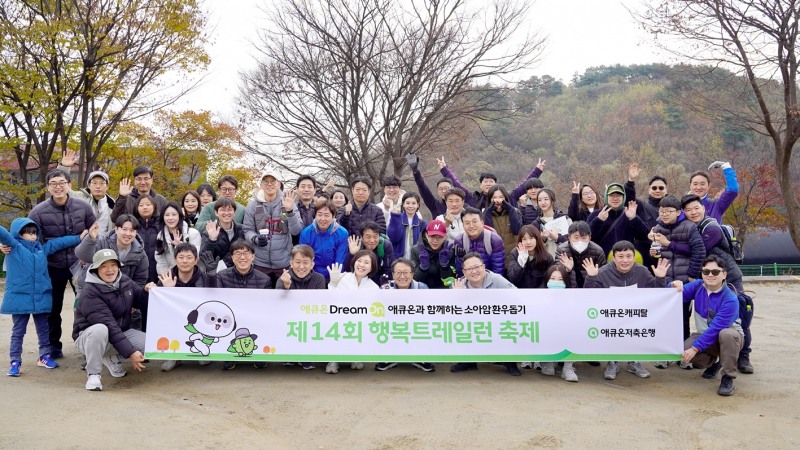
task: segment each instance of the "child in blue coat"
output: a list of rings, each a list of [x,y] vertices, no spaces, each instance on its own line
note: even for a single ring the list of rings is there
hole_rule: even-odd
[[[10,232],[0,225],[0,243],[11,247],[11,251],[6,257],[7,273],[5,294],[0,309],[1,314],[11,314],[13,324],[10,349],[11,365],[8,376],[20,376],[20,370],[23,339],[30,316],[33,316],[39,342],[39,353],[38,366],[50,369],[58,367],[57,363],[51,359],[48,322],[47,318],[52,308],[52,289],[48,269],[47,256],[64,249],[77,245],[86,231],[80,236],[66,236],[50,240],[43,244],[38,241],[40,230],[35,222],[27,218],[18,218],[11,223]]]

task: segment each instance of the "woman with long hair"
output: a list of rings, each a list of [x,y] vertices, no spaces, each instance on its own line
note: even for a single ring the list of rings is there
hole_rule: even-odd
[[[507,267],[507,277],[518,288],[544,288],[546,283],[545,273],[554,262],[554,258],[547,251],[540,232],[535,225],[526,225],[521,228],[517,238],[517,246],[512,249]]]
[[[174,252],[175,248],[182,242],[186,242],[191,243],[200,253],[201,241],[201,234],[195,229],[190,227],[188,223],[183,216],[182,209],[176,202],[169,202],[164,209],[160,217],[160,229],[157,235],[155,252],[156,268],[158,273],[163,273],[175,266]]]

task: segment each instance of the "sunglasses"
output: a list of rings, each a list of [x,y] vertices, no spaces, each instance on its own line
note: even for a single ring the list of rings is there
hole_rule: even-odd
[[[708,276],[709,275],[718,276],[722,271],[722,269],[702,269],[701,271],[702,275]]]
[[[651,186],[650,188],[651,190],[660,191],[666,190],[666,187],[664,186]]]

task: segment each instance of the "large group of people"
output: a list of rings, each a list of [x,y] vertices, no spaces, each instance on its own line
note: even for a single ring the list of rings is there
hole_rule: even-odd
[[[109,196],[110,178],[104,171],[90,172],[86,186],[72,190],[70,171],[77,158],[69,151],[44,181],[50,198],[34,207],[28,218],[15,219],[8,230],[0,226],[0,241],[7,256],[8,278],[1,312],[13,315],[9,376],[21,375],[22,341],[29,318],[32,314],[39,340],[38,366],[52,369],[63,356],[61,321],[65,288],[74,279],[77,292],[72,338],[86,359],[87,390],[102,390],[102,366],[114,377],[125,376],[124,361],[142,370],[148,292],[156,286],[267,289],[561,289],[627,287],[680,289],[684,298],[683,333],[686,348],[679,366],[704,368],[703,377],[712,378],[724,371],[718,394],[731,395],[737,373],[751,373],[749,320],[738,310],[743,281],[719,221],[739,191],[735,172],[728,162],[714,162],[707,170],[721,169],[727,184],[718,199],[709,195],[711,177],[704,170],[692,174],[687,195],[672,195],[664,176],[652,176],[642,197],[637,197],[638,164],[630,165],[625,183],[611,183],[601,192],[588,183],[572,182],[572,195],[564,214],[553,190],[539,179],[547,163],[541,159],[520,184],[509,191],[493,173],[480,173],[477,190],[470,192],[442,158],[435,161],[441,174],[434,191],[425,183],[416,154],[406,156],[417,190],[403,190],[403,182],[393,175],[383,179],[383,200],[371,202],[375,190],[369,177],[356,177],[348,183],[349,190],[336,189],[331,183],[322,188],[311,175],[283,181],[274,171],[262,174],[257,192],[245,206],[235,201],[240,182],[230,175],[220,177],[215,188],[206,183],[172,201],[153,190],[155,174],[149,166],[136,167],[130,179],[119,180],[119,196]],[[544,375],[554,376],[558,365],[565,381],[579,381],[574,364],[522,362],[521,367],[541,370]],[[640,361],[626,362],[626,371],[644,379],[651,374]],[[613,380],[621,368],[617,361],[606,364],[604,378]],[[455,373],[478,368],[476,363],[462,362],[449,367]],[[516,362],[503,362],[508,375],[522,374]],[[169,371],[180,365],[180,361],[165,361],[161,370]],[[435,370],[434,364],[422,362],[413,365],[427,372]],[[326,373],[338,373],[339,363],[331,362],[325,368]],[[396,363],[376,363],[375,370],[390,370]],[[690,317],[695,316],[696,333],[690,334]],[[232,371],[237,364],[228,361],[221,368]],[[315,363],[301,363],[302,369],[315,370]],[[671,363],[663,360],[654,366],[665,369]],[[353,362],[352,369],[363,369],[363,363]]]

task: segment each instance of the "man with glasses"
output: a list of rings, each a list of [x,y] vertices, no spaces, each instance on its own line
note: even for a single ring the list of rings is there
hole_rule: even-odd
[[[421,197],[426,206],[429,210],[432,218],[446,214],[447,210],[445,195],[447,191],[453,187],[453,181],[445,176],[437,181],[437,196],[434,196],[424,179],[418,167],[419,160],[416,154],[410,153],[406,155],[406,159],[411,169]]]
[[[109,186],[109,178],[108,174],[102,171],[94,171],[89,174],[85,188],[74,190],[70,190],[70,196],[81,199],[89,203],[92,209],[99,227],[99,236],[107,236],[113,229],[112,223],[110,217],[115,203],[113,198],[107,194]],[[78,162],[77,152],[68,149],[64,154],[57,168],[69,174],[73,165]]]
[[[671,195],[666,195],[660,202],[659,212],[660,218],[657,225],[652,229],[648,236],[653,243],[649,251],[650,256],[655,259],[661,258],[669,262],[671,267],[667,274],[668,282],[679,280],[683,283],[687,283],[700,277],[700,271],[706,252],[701,235],[693,222],[680,218],[681,210],[681,203],[677,198]],[[685,340],[690,335],[689,322],[691,314],[691,303],[685,303],[683,310],[683,336]],[[658,362],[655,367],[662,368],[667,368],[667,362]]]
[[[45,181],[50,198],[34,207],[28,217],[39,225],[43,242],[59,237],[73,235],[80,236],[83,231],[88,230],[95,223],[96,219],[91,207],[87,202],[70,196],[70,175],[60,170],[54,169],[47,173]],[[73,278],[70,268],[78,262],[73,247],[48,255],[48,273],[51,280],[53,301],[52,310],[48,318],[50,344],[52,348],[51,357],[55,359],[63,357],[61,337],[62,331],[62,324],[61,313],[63,307],[64,293],[67,283]]]
[[[242,224],[244,219],[245,211],[245,206],[235,201],[238,188],[238,182],[236,178],[231,175],[224,175],[217,182],[220,198],[227,198],[233,201],[235,205],[235,212],[233,220],[236,224]],[[201,209],[195,228],[198,230],[205,230],[206,224],[208,222],[217,220],[215,202],[211,202]]]
[[[637,199],[636,195],[635,180],[639,177],[641,172],[638,163],[634,163],[629,166],[628,175],[628,180],[624,186],[626,197],[630,200],[635,200],[637,204],[637,215],[644,223],[649,230],[656,226],[659,218],[659,204],[664,197],[668,194],[667,183],[666,179],[660,175],[656,175],[651,178],[648,184],[647,199]],[[637,250],[642,254],[644,266],[648,267],[654,263],[649,253],[649,248],[651,244],[651,240],[635,238],[633,242]]]
[[[124,209],[115,211],[117,212],[112,211],[111,220],[115,222],[119,215],[123,214],[134,214],[136,201],[141,196],[150,196],[157,207],[158,213],[162,213],[168,202],[166,198],[161,195],[156,193],[152,188],[153,182],[153,170],[148,166],[139,166],[134,169],[133,175],[135,188],[131,190],[130,195],[120,195],[116,201],[125,203]],[[122,182],[129,182],[125,178]]]
[[[724,262],[715,255],[710,255],[704,260],[701,272],[703,280],[696,280],[683,286],[682,294],[685,305],[694,302],[695,322],[698,330],[685,340],[682,362],[706,369],[701,376],[706,379],[714,379],[721,368],[723,373],[717,394],[724,396],[731,396],[735,388],[733,381],[736,377],[737,361],[744,339],[740,319],[740,305],[735,293],[726,286],[726,267]]]

